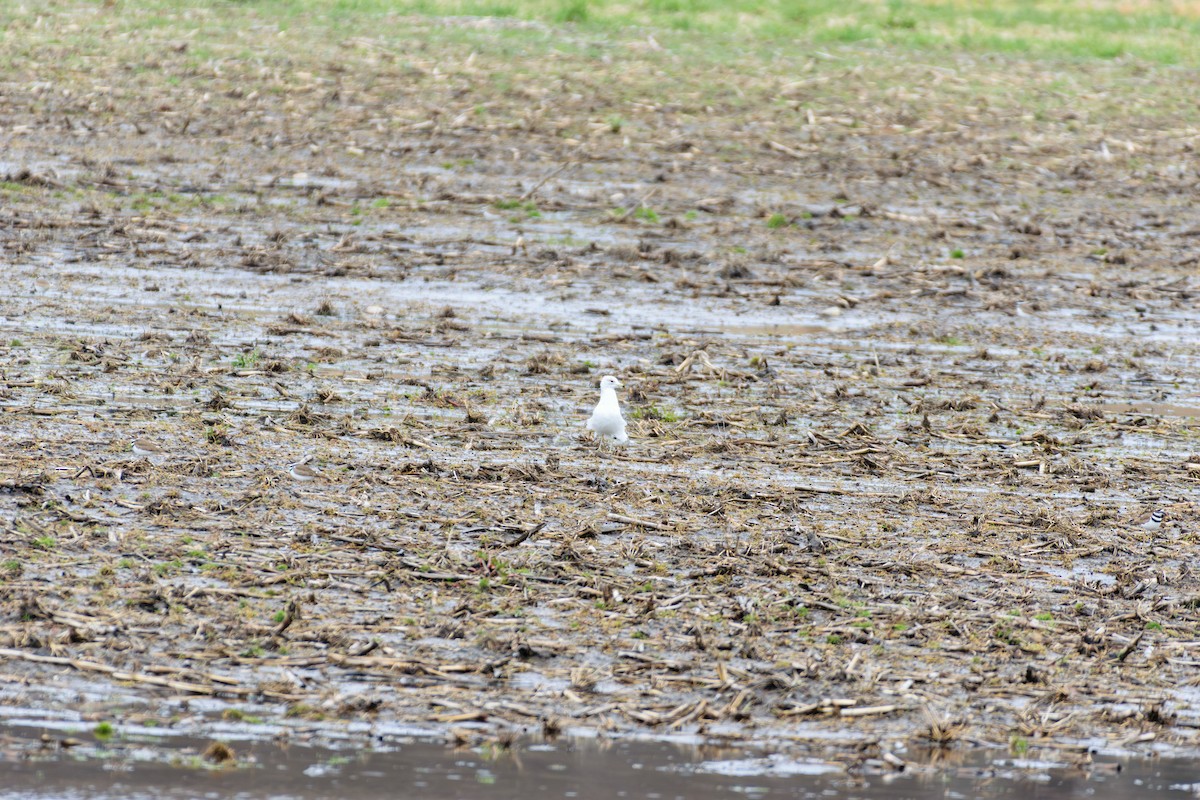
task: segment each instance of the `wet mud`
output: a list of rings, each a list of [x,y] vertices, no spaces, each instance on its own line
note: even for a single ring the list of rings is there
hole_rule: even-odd
[[[3,129],[0,516],[0,703],[11,717],[71,712],[81,723],[185,729],[217,738],[242,725],[272,736],[311,730],[361,737],[401,724],[450,741],[504,745],[525,734],[686,735],[714,743],[752,743],[855,764],[919,746],[1045,748],[1086,769],[1094,753],[1195,753],[1199,728],[1195,485],[1199,474],[1195,253],[1194,176],[1179,167],[1197,137],[1181,121],[1081,120],[1064,107],[1034,120],[1000,104],[962,107],[951,82],[920,97],[929,117],[919,124],[835,62],[811,68],[852,88],[848,96],[813,88],[806,109],[789,111],[787,88],[764,78],[755,99],[634,103],[608,87],[553,79],[501,89],[483,78],[504,53],[426,52],[407,68],[354,41],[293,70],[186,64],[186,48],[161,52],[156,69],[176,82],[136,84],[117,63],[40,82],[15,65],[3,89],[9,114]],[[619,375],[631,443],[600,451],[582,427],[605,374]],[[954,67],[995,76],[1002,66],[963,60]],[[318,470],[311,481],[292,477],[296,461]],[[162,451],[133,453],[140,438]]]

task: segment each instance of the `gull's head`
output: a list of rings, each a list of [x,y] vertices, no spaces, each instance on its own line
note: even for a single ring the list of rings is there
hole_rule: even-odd
[[[606,376],[601,380],[600,385],[601,390],[608,389],[616,390],[623,387],[621,383],[616,377],[609,375],[611,376]]]

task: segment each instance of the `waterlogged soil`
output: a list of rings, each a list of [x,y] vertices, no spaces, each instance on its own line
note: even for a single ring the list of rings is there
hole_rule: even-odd
[[[261,741],[235,741],[224,751],[234,763],[212,764],[203,754],[213,748],[209,741],[144,729],[98,740],[92,736],[72,737],[67,752],[25,730],[0,727],[5,758],[2,800],[131,800],[198,797],[281,798],[304,800],[389,797],[401,792],[435,800],[496,800],[519,797],[731,800],[748,796],[807,800],[834,797],[844,800],[905,800],[916,797],[993,798],[1026,796],[1041,800],[1175,798],[1195,793],[1197,771],[1193,760],[1163,758],[1123,761],[1103,758],[1083,769],[1070,760],[963,749],[940,751],[928,764],[908,764],[903,772],[881,764],[846,772],[841,763],[781,753],[749,753],[740,748],[660,739],[559,738],[552,742],[528,741],[511,748],[447,748],[444,743],[401,738],[360,749]]]
[[[194,39],[144,39],[141,62],[97,52],[77,67],[55,50],[13,58],[3,72],[0,346],[0,714],[22,724],[51,719],[211,736],[333,737],[363,742],[413,734],[502,747],[524,735],[677,736],[898,769],[916,747],[1041,749],[1088,770],[1092,753],[1200,752],[1196,485],[1200,470],[1194,145],[1200,137],[1191,116],[1145,116],[1132,98],[1181,74],[1132,64],[1073,65],[1061,105],[1036,64],[965,56],[887,65],[896,53],[819,53],[751,74],[678,59],[651,37],[611,45],[655,69],[657,93],[629,97],[631,76],[599,50],[548,52],[514,83],[498,23],[390,20],[391,34],[251,55],[193,58]],[[619,376],[631,442],[600,450],[583,425],[604,374]],[[697,73],[720,86],[710,95],[664,89]],[[976,98],[1011,82],[1028,87],[1016,100]],[[104,10],[90,8],[71,24],[104,27]],[[306,459],[318,477],[297,481],[288,465]],[[134,454],[138,438],[162,452]]]

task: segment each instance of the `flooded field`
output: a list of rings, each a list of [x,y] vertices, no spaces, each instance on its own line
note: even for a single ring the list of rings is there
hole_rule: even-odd
[[[0,488],[0,710],[6,717],[181,733],[211,741],[265,730],[359,742],[409,725],[454,744],[501,750],[526,735],[683,737],[705,746],[758,746],[854,771],[867,763],[898,772],[912,748],[993,749],[1094,771],[1094,756],[1195,755],[1200,731],[1196,484],[1200,475],[1195,188],[1196,109],[1139,106],[1168,77],[1130,62],[1081,64],[1053,81],[1022,62],[941,54],[931,64],[900,54],[854,66],[859,50],[793,57],[730,87],[737,65],[694,67],[669,51],[621,41],[637,68],[606,84],[592,41],[549,50],[550,31],[522,29],[530,62],[513,66],[510,28],[394,19],[389,25],[425,43],[400,55],[384,39],[350,38],[246,56],[152,33],[53,67],[18,53],[0,84],[8,115],[0,129],[2,409]],[[605,374],[620,376],[631,443],[601,451],[582,427]],[[299,460],[318,471],[309,481],[292,475]]]
[[[697,744],[691,736],[647,739],[562,738],[551,741],[522,741],[509,748],[454,748],[406,735],[376,736],[369,745],[304,744],[233,740],[226,762],[215,763],[213,746],[203,740],[169,739],[145,730],[116,739],[66,738],[70,747],[60,750],[51,736],[38,741],[28,729],[0,727],[0,797],[45,800],[187,797],[292,798],[368,798],[403,794],[431,798],[656,798],[842,798],[846,800],[900,800],[917,797],[1133,800],[1195,796],[1199,774],[1192,760],[1165,759],[1124,761],[1102,760],[1083,768],[1071,759],[1022,757],[978,752],[919,751],[911,754],[920,760],[901,765],[868,760],[848,774],[840,764],[779,753]]]

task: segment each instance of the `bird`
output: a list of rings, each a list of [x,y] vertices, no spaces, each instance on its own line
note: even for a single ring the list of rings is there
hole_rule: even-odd
[[[607,438],[620,443],[625,443],[629,440],[626,431],[626,422],[622,416],[616,390],[623,386],[615,376],[604,376],[600,383],[600,398],[586,424],[586,428],[594,432],[601,447]]]
[[[1161,508],[1155,507],[1148,511],[1144,510],[1135,514],[1129,519],[1128,524],[1132,527],[1140,528],[1146,530],[1157,530],[1161,527],[1165,517],[1165,511]]]
[[[289,475],[296,480],[305,482],[312,481],[318,478],[321,474],[317,468],[307,465],[308,458],[291,464],[289,464]]]
[[[133,441],[131,445],[132,451],[135,455],[148,457],[166,455],[166,450],[152,440],[145,438],[140,438]]]
[[[1149,514],[1139,518],[1138,523],[1141,528],[1148,530],[1156,530],[1161,527],[1164,517],[1164,511],[1160,508],[1156,508]]]

